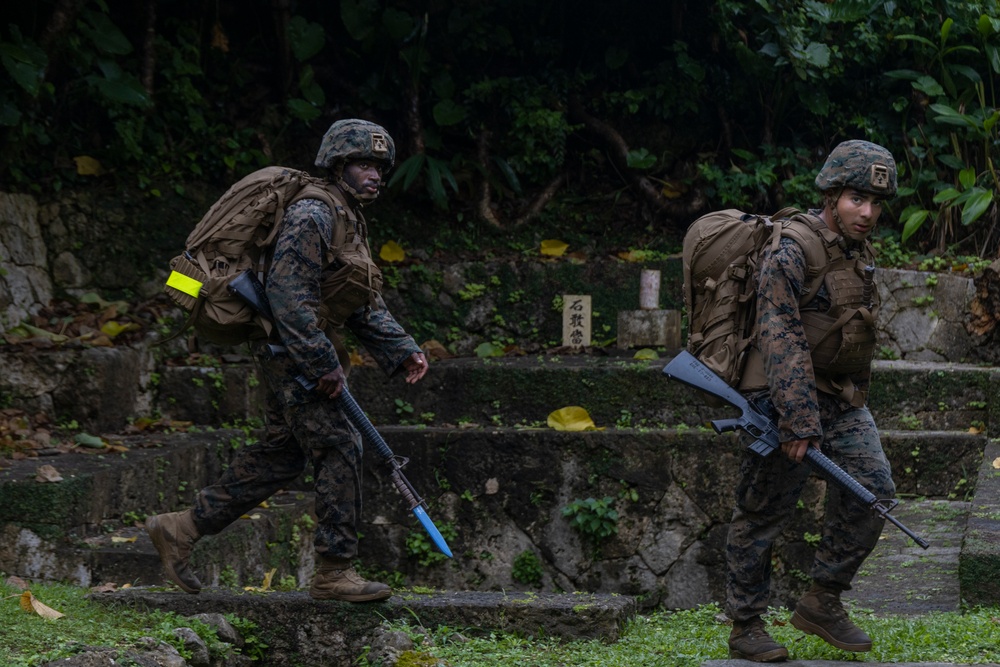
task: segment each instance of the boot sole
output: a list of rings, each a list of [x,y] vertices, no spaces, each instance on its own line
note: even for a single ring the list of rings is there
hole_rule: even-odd
[[[740,659],[758,662],[776,662],[785,661],[788,657],[788,652],[786,648],[783,647],[763,653],[757,654],[747,654],[730,648],[729,657],[733,659]]]
[[[145,529],[158,553],[165,572],[170,580],[185,592],[191,594],[196,594],[200,593],[201,588],[194,588],[186,584],[179,578],[171,565],[164,559],[163,554],[169,546],[158,518],[154,516],[147,519],[145,523]]]
[[[385,600],[392,596],[392,591],[390,590],[364,595],[339,595],[328,593],[314,592],[310,590],[309,594],[312,599],[317,600],[335,600],[349,602],[363,602],[380,601]]]
[[[871,650],[872,646],[871,642],[855,644],[846,643],[836,639],[823,627],[806,619],[797,611],[793,613],[790,621],[793,626],[804,633],[814,635],[819,637],[829,644],[844,651],[853,652],[866,652]]]

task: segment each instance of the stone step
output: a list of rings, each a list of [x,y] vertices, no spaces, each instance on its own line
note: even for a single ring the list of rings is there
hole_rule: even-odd
[[[554,637],[567,640],[599,640],[612,643],[620,637],[625,624],[637,613],[636,600],[627,596],[580,594],[550,594],[531,592],[429,592],[401,591],[384,602],[356,604],[333,601],[313,601],[306,592],[237,594],[230,591],[207,589],[196,595],[160,592],[154,589],[133,588],[110,593],[94,593],[91,598],[103,604],[159,609],[185,616],[207,613],[234,614],[259,625],[259,638],[267,644],[267,664],[309,667],[351,667],[356,665],[376,628],[385,621],[402,621],[428,628],[447,626],[462,634],[472,635],[500,631],[527,637]]]
[[[697,392],[666,379],[661,372],[670,357],[654,361],[636,360],[627,356],[538,355],[494,359],[460,358],[436,361],[422,383],[410,386],[397,378],[390,380],[375,366],[354,367],[350,382],[355,398],[376,424],[459,424],[544,426],[550,412],[569,405],[583,406],[599,427],[665,428],[681,424],[696,425],[728,415],[730,409],[710,407]],[[876,361],[869,405],[881,428],[913,430],[966,430],[1000,423],[1000,372],[997,368],[924,362]],[[250,367],[227,366],[224,371],[215,368],[175,367],[162,369],[155,405],[160,412],[175,419],[211,424],[260,415],[259,396],[253,397]]]
[[[940,611],[959,611],[963,597],[958,577],[959,561],[970,506],[968,502],[941,500],[905,500],[891,513],[916,534],[930,542],[930,547],[924,550],[893,525],[887,521],[880,541],[856,577],[852,589],[843,594],[843,599],[852,603],[855,608],[870,609],[877,613],[917,615]]]
[[[527,586],[541,591],[575,590],[643,596],[644,606],[689,607],[719,598],[724,583],[721,551],[729,521],[739,448],[734,438],[698,429],[664,430],[613,429],[573,433],[541,429],[483,428],[424,428],[395,426],[380,429],[397,455],[411,458],[405,474],[427,501],[430,516],[444,532],[456,557],[450,561],[438,555],[369,452],[360,558],[370,573],[396,573],[404,582],[451,590],[506,590]],[[196,490],[213,481],[244,433],[234,431],[150,436],[147,446],[132,445],[128,453],[111,455],[66,455],[45,459],[63,473],[63,483],[36,483],[37,460],[13,461],[0,475],[0,570],[27,576],[48,572],[71,578],[82,561],[73,549],[112,530],[131,528],[134,519],[191,505]],[[975,480],[965,480],[965,472],[981,463],[986,436],[963,433],[887,432],[882,435],[901,493],[943,499],[975,489]],[[198,548],[225,555],[199,562],[207,581],[218,581],[229,562],[245,584],[260,581],[272,547],[300,583],[308,576],[308,541],[300,525],[300,552],[292,548],[294,522],[305,514],[301,507],[272,522],[284,531],[255,538],[260,556],[242,558],[243,547],[252,539],[238,532],[256,523],[241,521],[219,536],[200,541]],[[812,552],[803,535],[815,532],[822,505],[824,483],[814,478],[803,495],[803,505],[775,548],[787,571],[807,571]],[[613,534],[603,541],[571,527],[570,518],[601,512],[601,507],[619,514],[602,522]],[[147,548],[141,564],[113,579],[144,582],[156,563]],[[800,583],[789,575],[777,584],[782,602],[793,599]],[[92,580],[107,578],[113,553],[100,562],[89,560]],[[593,498],[607,506],[589,507],[584,501]],[[305,478],[291,490],[311,488]]]
[[[979,470],[975,493],[971,502],[967,530],[960,557],[959,573],[964,601],[971,605],[1000,605],[1000,441],[993,439],[987,445]]]

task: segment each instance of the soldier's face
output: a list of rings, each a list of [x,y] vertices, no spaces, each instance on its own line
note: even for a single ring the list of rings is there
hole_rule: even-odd
[[[343,180],[355,190],[362,198],[373,199],[378,196],[383,168],[381,162],[370,160],[353,160],[346,163],[343,169],[342,176]]]
[[[842,224],[842,233],[854,240],[859,241],[868,237],[874,229],[883,209],[883,201],[879,196],[863,192],[846,187],[837,201],[836,205]]]

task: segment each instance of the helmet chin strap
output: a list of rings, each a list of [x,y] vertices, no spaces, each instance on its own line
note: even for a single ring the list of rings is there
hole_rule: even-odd
[[[360,206],[364,206],[374,201],[379,196],[379,192],[372,193],[360,192],[343,178],[344,163],[340,162],[337,166],[334,172],[334,181],[342,190],[349,194],[357,201]]]

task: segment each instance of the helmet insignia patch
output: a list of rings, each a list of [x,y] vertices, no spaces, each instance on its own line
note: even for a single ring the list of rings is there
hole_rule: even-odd
[[[384,134],[375,132],[371,133],[372,145],[372,153],[376,155],[385,155],[388,151],[388,143]]]
[[[890,179],[888,167],[886,165],[876,163],[871,165],[869,179],[871,188],[878,190],[884,190],[888,188]]]

